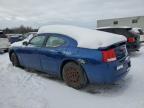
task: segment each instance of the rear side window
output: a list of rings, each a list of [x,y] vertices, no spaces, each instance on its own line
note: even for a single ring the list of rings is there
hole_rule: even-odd
[[[33,38],[32,38],[30,42],[28,43],[31,45],[33,45],[37,47],[41,47],[43,45],[45,38],[45,36],[37,36]]]
[[[53,36],[50,36],[47,41],[46,43],[46,47],[57,47],[62,46],[65,42],[62,38]]]

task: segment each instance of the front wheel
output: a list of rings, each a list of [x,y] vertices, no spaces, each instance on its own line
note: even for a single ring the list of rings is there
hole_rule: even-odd
[[[11,56],[11,60],[13,65],[17,67],[21,66],[19,64],[19,63],[18,59],[15,53],[12,53]]]
[[[88,81],[85,73],[82,67],[78,64],[74,62],[68,62],[68,63],[64,65],[62,73],[63,79],[64,81],[67,85],[76,89],[80,89],[85,87],[86,86]]]

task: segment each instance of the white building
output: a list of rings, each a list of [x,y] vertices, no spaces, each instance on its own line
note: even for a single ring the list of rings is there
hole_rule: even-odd
[[[101,20],[97,20],[97,27],[106,27],[110,26],[114,27],[123,26],[127,26],[141,28],[144,30],[144,16],[136,16],[134,17],[130,17],[120,18],[106,19]]]

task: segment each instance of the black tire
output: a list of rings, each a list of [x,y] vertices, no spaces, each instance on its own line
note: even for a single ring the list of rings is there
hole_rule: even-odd
[[[14,66],[19,67],[20,66],[19,61],[16,54],[14,53],[12,53],[11,56],[11,61],[13,65]]]
[[[64,82],[69,86],[72,87],[76,89],[80,89],[85,87],[86,86],[88,81],[85,73],[82,67],[78,64],[74,62],[69,62],[65,64],[63,68],[62,74]]]

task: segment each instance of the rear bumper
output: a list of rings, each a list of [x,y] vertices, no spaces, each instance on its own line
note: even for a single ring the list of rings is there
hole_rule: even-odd
[[[107,63],[95,64],[84,64],[83,66],[87,75],[88,79],[91,84],[100,83],[104,83],[109,84],[114,83],[114,82],[119,80],[123,78],[128,73],[131,66],[130,58],[128,57],[127,57],[123,58],[123,59],[112,62]]]

